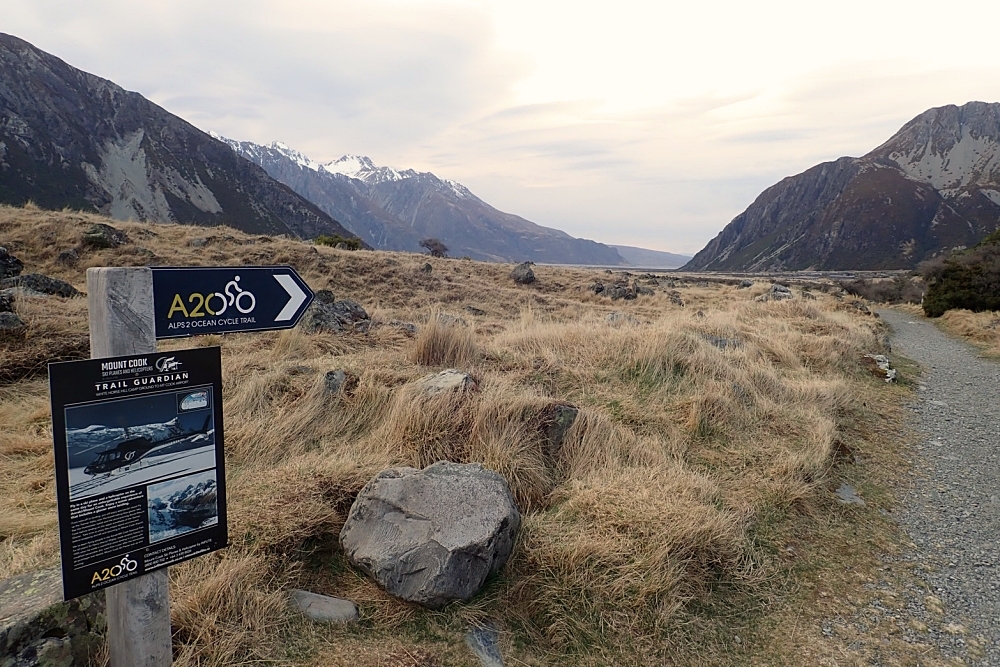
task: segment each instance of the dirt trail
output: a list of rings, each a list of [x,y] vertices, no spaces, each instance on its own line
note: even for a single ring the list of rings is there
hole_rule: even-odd
[[[887,309],[879,313],[892,328],[892,351],[918,362],[925,369],[916,400],[912,405],[920,435],[914,453],[915,479],[894,515],[916,547],[899,558],[912,563],[914,571],[928,588],[912,587],[906,596],[913,634],[910,640],[936,646],[944,655],[977,664],[1000,666],[1000,364],[979,358],[970,346],[949,337],[927,320]]]

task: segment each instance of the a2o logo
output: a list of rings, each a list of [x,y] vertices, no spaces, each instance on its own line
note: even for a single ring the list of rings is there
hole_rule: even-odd
[[[94,572],[91,583],[93,585],[100,582],[104,582],[122,575],[122,574],[134,572],[138,566],[138,562],[134,559],[130,559],[127,553],[120,562],[109,568],[105,568]]]
[[[215,316],[224,314],[228,308],[233,307],[242,314],[248,314],[254,310],[256,303],[255,297],[251,292],[243,290],[239,285],[240,276],[236,275],[234,279],[226,284],[224,293],[214,292],[203,295],[199,293],[193,293],[188,296],[187,303],[193,306],[189,311],[180,294],[175,294],[166,318],[171,320],[175,313],[180,312],[184,317],[191,318],[204,317],[209,314]],[[213,311],[213,305],[218,309]]]

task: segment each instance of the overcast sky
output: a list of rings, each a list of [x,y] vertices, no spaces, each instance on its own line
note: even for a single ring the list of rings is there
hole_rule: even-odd
[[[322,162],[350,153],[368,155],[378,164],[429,171],[460,182],[498,208],[579,236],[605,242],[690,253],[697,251],[770,184],[822,161],[869,152],[915,115],[933,106],[1000,100],[1000,53],[993,34],[1000,23],[1000,1],[844,0],[834,3],[775,0],[548,2],[541,0],[430,1],[244,0],[3,0],[0,29],[25,39],[76,66],[138,92],[203,129],[261,143],[279,140]]]

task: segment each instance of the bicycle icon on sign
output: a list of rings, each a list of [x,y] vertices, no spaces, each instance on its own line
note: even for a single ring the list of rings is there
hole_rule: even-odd
[[[247,314],[254,310],[256,303],[255,296],[251,292],[244,290],[239,286],[240,276],[236,275],[233,280],[227,283],[224,290],[224,294],[219,292],[215,292],[208,295],[205,300],[205,308],[211,313],[215,315],[221,315],[230,307],[235,307],[241,314]],[[211,300],[216,297],[222,301],[222,306],[220,310],[213,311],[210,305]],[[244,299],[248,300],[249,305],[245,305]]]

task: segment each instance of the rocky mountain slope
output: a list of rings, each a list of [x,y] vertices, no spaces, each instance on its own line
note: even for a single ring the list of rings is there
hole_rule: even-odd
[[[685,266],[687,270],[759,271],[817,269],[887,269],[912,268],[923,260],[958,247],[971,246],[1000,226],[1000,104],[972,102],[959,107],[953,105],[930,109],[910,121],[888,141],[861,158],[846,157],[817,166],[768,188]]]
[[[0,203],[21,205],[30,200],[43,208],[60,209],[64,207],[101,212],[116,218],[209,225],[225,224],[253,233],[284,233],[307,239],[323,234],[351,235],[339,223],[249,161],[239,158],[225,145],[134,92],[126,91],[114,83],[79,70],[18,38],[0,33]]]
[[[349,155],[322,165],[277,141],[267,146],[222,138],[240,155],[262,166],[269,174],[321,208],[375,248],[390,250],[421,251],[419,240],[430,237],[439,239],[448,247],[450,256],[465,256],[488,261],[530,261],[550,263],[616,265],[626,263],[614,248],[592,241],[575,238],[561,231],[541,226],[519,217],[495,209],[457,182],[440,178],[431,173],[377,166],[367,157]]]

